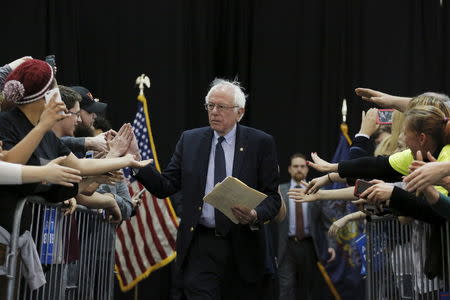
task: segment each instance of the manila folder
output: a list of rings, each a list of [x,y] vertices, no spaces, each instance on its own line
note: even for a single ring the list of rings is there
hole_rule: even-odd
[[[241,206],[249,209],[253,209],[261,203],[267,196],[263,193],[251,188],[241,181],[239,179],[229,176],[215,186],[212,191],[203,198],[204,201],[210,204],[219,210],[233,222],[238,225],[238,221],[232,212],[231,208],[235,206]]]

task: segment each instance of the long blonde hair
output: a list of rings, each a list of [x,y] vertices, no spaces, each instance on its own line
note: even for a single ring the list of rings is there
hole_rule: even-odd
[[[411,99],[411,100],[408,105],[407,110],[407,111],[415,107],[420,105],[427,106],[433,106],[438,108],[442,111],[444,112],[449,107],[446,105],[450,104],[450,99],[447,95],[439,93],[431,92],[427,92],[422,94],[421,94]]]
[[[405,149],[404,144],[400,143],[399,137],[403,131],[403,127],[405,116],[402,112],[395,110],[393,114],[392,120],[391,135],[383,139],[380,143],[376,148],[374,154],[375,156],[384,155],[390,155],[394,153]]]

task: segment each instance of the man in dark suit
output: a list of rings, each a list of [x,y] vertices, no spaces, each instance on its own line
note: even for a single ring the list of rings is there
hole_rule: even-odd
[[[334,243],[333,239],[327,239],[326,233],[331,223],[330,219],[323,213],[320,202],[296,203],[293,199],[289,199],[288,190],[295,188],[305,188],[304,183],[309,170],[306,162],[306,158],[303,154],[297,153],[291,156],[290,163],[288,170],[291,176],[291,181],[280,185],[280,192],[286,207],[286,218],[278,224],[278,248],[277,252],[279,267],[280,300],[307,299],[327,299],[331,297],[324,278],[316,263],[320,262],[324,265],[335,258]]]
[[[140,170],[136,177],[153,195],[163,198],[181,190],[182,194],[182,213],[177,239],[177,262],[182,280],[183,293],[186,299],[261,299],[266,254],[265,229],[262,225],[275,217],[279,211],[281,200],[277,190],[279,176],[277,158],[274,140],[271,136],[261,131],[238,124],[245,111],[245,96],[238,83],[217,79],[213,83],[205,99],[205,107],[208,112],[210,126],[186,131],[181,135],[170,163],[161,174],[151,167]],[[233,223],[219,211],[201,199],[213,189],[215,184],[223,180],[227,176],[234,176],[249,186],[266,194],[267,198],[253,210],[238,206],[233,208],[233,212],[239,222],[238,226]]]

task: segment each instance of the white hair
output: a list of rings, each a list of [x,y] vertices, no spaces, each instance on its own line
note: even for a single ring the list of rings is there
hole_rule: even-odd
[[[210,86],[210,89],[205,98],[205,103],[208,103],[211,93],[217,88],[222,86],[225,87],[231,88],[233,91],[234,100],[234,104],[240,108],[245,108],[246,102],[246,96],[243,91],[243,89],[238,81],[230,81],[225,79],[217,78],[212,81],[212,82]]]
[[[211,93],[217,88],[222,87],[229,88],[233,91],[234,103],[237,107],[233,109],[237,112],[240,108],[245,108],[246,102],[246,96],[243,91],[243,88],[241,87],[239,82],[235,80],[234,81],[230,81],[225,79],[220,78],[216,78],[212,81],[210,89],[205,98],[205,103],[208,103]],[[238,122],[242,119],[242,118],[244,114],[243,112],[239,117]]]

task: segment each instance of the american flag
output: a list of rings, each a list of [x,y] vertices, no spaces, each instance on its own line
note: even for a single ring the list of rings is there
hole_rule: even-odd
[[[140,281],[148,276],[151,272],[164,266],[173,260],[176,256],[175,245],[178,222],[169,198],[159,199],[153,196],[138,182],[131,177],[129,169],[124,171],[125,175],[129,182],[129,188],[131,196],[141,193],[142,205],[137,209],[136,216],[122,223],[117,231],[115,259],[117,274],[121,290],[126,291],[130,290]],[[137,113],[133,123],[133,127],[143,160],[153,158],[155,167],[160,170],[157,158],[152,134],[147,106],[147,101],[144,95],[139,95]]]

